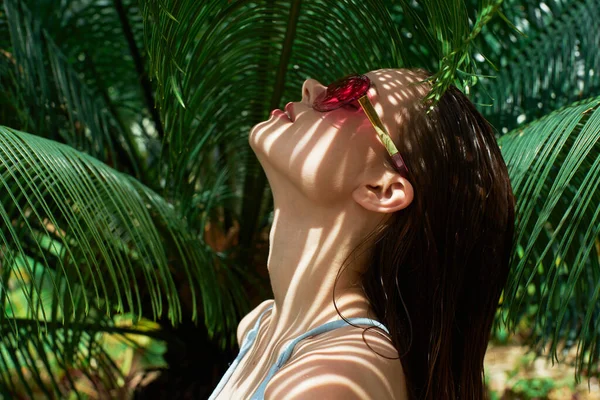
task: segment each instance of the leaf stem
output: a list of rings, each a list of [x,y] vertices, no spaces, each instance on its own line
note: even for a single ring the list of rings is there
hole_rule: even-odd
[[[162,141],[164,137],[164,131],[158,110],[155,106],[155,102],[150,81],[134,37],[122,0],[113,0],[115,7],[121,23],[122,28],[130,50],[140,82],[147,107],[152,117],[159,138]]]

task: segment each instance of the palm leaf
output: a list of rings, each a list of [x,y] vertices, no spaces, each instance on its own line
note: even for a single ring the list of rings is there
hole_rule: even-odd
[[[600,31],[590,28],[600,17],[600,0],[577,0],[563,1],[553,0],[544,2],[536,1],[518,1],[518,7],[505,7],[507,15],[527,36],[519,37],[513,33],[503,31],[497,26],[481,36],[484,43],[480,47],[502,68],[493,79],[482,79],[475,92],[474,102],[487,104],[492,103],[491,107],[482,107],[481,111],[496,128],[504,133],[516,128],[521,123],[534,120],[575,101],[596,95],[600,89],[600,51]],[[483,73],[488,74],[494,72],[482,64]]]
[[[142,114],[147,117],[140,85],[140,76],[137,71],[124,31],[124,22],[129,27],[135,47],[141,48],[143,43],[143,30],[142,17],[135,0],[109,1],[83,0],[23,0],[27,8],[34,11],[35,22],[42,27],[46,35],[50,37],[80,78],[83,84],[93,92],[103,97],[107,95],[110,101],[118,111],[127,126]],[[115,5],[122,5],[122,16]],[[121,21],[120,16],[124,17],[128,21]]]
[[[35,390],[26,385],[49,385],[59,376],[48,371],[53,368],[45,364],[49,349],[58,348],[55,360],[64,379],[72,379],[70,369],[89,368],[90,348],[97,348],[95,332],[121,332],[112,328],[110,316],[116,313],[130,313],[136,322],[143,316],[153,319],[166,315],[172,325],[181,321],[183,312],[195,320],[202,318],[210,336],[220,339],[221,345],[231,342],[238,311],[246,308],[240,282],[243,274],[228,262],[226,254],[214,252],[200,237],[195,237],[171,205],[134,179],[113,170],[92,157],[56,142],[0,126],[0,216],[2,220],[0,227],[0,302],[4,310],[0,315],[0,335],[7,341],[0,351],[0,370],[11,371],[0,375],[0,381],[10,390]],[[220,185],[200,193],[195,200],[199,219],[210,215],[216,196],[231,196]],[[99,372],[102,376],[113,377],[110,367]],[[21,366],[27,366],[28,376],[21,376]],[[107,368],[111,365],[110,359],[102,356]],[[182,303],[180,296],[182,290],[187,294]],[[225,172],[215,179],[222,183]]]
[[[76,313],[78,318],[71,320],[46,322],[41,326],[28,307],[24,304],[17,308],[17,314],[6,315],[0,327],[3,339],[0,348],[0,393],[12,398],[25,395],[30,398],[65,398],[69,392],[81,390],[85,382],[92,383],[96,392],[107,397],[119,387],[124,377],[123,367],[112,361],[115,355],[112,349],[120,344],[132,347],[138,351],[150,351],[143,348],[154,345],[152,340],[138,341],[129,335],[135,334],[162,339],[166,338],[165,334],[148,323],[124,327],[120,318],[118,326],[115,319],[106,316],[96,310],[92,313],[85,313],[80,300]],[[26,263],[18,262],[9,269],[39,284],[41,294],[41,300],[47,309],[52,309],[54,283],[62,278],[58,275],[39,264],[35,265],[32,276],[28,275]],[[8,295],[13,303],[26,302],[23,289],[18,279],[9,280],[10,291]],[[160,358],[153,361],[160,366]],[[85,292],[78,299],[86,298]]]
[[[513,256],[509,282],[502,297],[511,329],[526,315],[535,320],[531,338],[540,352],[547,343],[551,343],[550,354],[557,359],[558,348],[564,352],[577,345],[576,375],[580,373],[586,357],[588,371],[597,373],[597,362],[599,358],[598,335],[600,328],[600,307],[598,303],[600,292],[600,98],[596,97],[570,105],[502,137],[500,142],[508,167],[517,201],[516,251]]]
[[[202,294],[205,321],[211,333],[224,332],[223,311],[229,297],[222,294],[213,264],[219,262],[221,268],[227,268],[222,256],[215,253],[199,239],[190,236],[184,223],[163,199],[131,178],[112,170],[96,160],[67,146],[0,126],[0,183],[2,187],[0,215],[3,221],[0,237],[2,256],[9,263],[17,258],[41,263],[67,279],[64,294],[57,286],[54,293],[59,310],[74,310],[77,298],[72,289],[73,284],[86,287],[90,294],[83,299],[87,311],[93,306],[103,308],[105,312],[126,311],[141,316],[143,311],[153,319],[166,312],[172,322],[180,321],[181,307],[172,274],[182,274],[190,284],[193,319],[197,318],[196,295]],[[32,286],[27,293],[29,308],[36,309],[35,299],[38,288]],[[41,309],[47,320],[51,310]],[[144,303],[149,308],[141,310]]]
[[[12,56],[16,61],[15,70],[16,84],[21,93],[34,126],[19,126],[20,129],[33,131],[40,135],[66,143],[101,160],[140,176],[143,163],[131,132],[105,98],[97,95],[83,83],[65,56],[49,34],[37,23],[25,4],[12,0],[5,0],[4,5],[11,36]]]
[[[399,0],[407,25],[404,29],[410,31],[410,37],[419,38],[420,47],[426,47],[438,63],[431,78],[433,84],[431,92],[426,96],[425,101],[432,100],[432,106],[436,102],[451,84],[455,84],[467,93],[479,81],[473,59],[473,53],[477,52],[475,45],[476,39],[484,27],[494,16],[498,14],[503,0],[479,0],[477,10],[474,16],[474,21],[470,27],[468,4],[463,0],[450,0],[446,1],[428,0],[417,2],[405,0]],[[429,65],[422,65],[422,57],[418,55],[412,58],[404,57],[409,67],[425,67]]]

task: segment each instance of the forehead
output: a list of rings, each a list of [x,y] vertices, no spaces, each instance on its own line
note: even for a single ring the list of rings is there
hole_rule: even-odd
[[[389,129],[401,123],[406,118],[410,108],[415,106],[418,100],[425,96],[428,90],[428,85],[418,83],[427,77],[417,72],[406,69],[382,69],[365,73],[373,83],[369,93],[369,97],[383,122],[387,125]]]
[[[406,69],[380,69],[366,73],[373,85],[375,95],[379,97],[382,102],[386,100],[385,96],[389,96],[388,100],[400,102],[401,101],[413,100],[426,94],[427,85],[419,84],[426,77],[414,71]]]

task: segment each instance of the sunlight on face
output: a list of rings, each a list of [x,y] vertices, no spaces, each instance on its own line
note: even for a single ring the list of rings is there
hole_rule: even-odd
[[[249,135],[249,142],[264,168],[273,189],[277,190],[278,182],[284,179],[292,183],[306,197],[318,202],[334,202],[354,187],[357,178],[366,170],[383,166],[383,161],[391,159],[375,130],[362,110],[346,107],[327,112],[318,112],[312,108],[313,100],[327,88],[312,78],[303,84],[302,100],[288,105],[292,121],[282,111],[274,111],[268,120],[254,126]],[[411,70],[384,69],[366,73],[373,84],[367,94],[375,110],[394,141],[398,143],[398,131],[408,114],[408,110],[425,92],[424,88],[413,86],[419,80]]]

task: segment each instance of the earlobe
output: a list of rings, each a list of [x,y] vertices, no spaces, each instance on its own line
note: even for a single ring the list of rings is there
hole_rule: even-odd
[[[364,184],[357,188],[353,193],[354,200],[364,208],[371,211],[383,213],[392,213],[405,208],[413,202],[414,193],[412,185],[407,179],[397,175],[397,178],[386,182],[378,182],[380,185]]]

